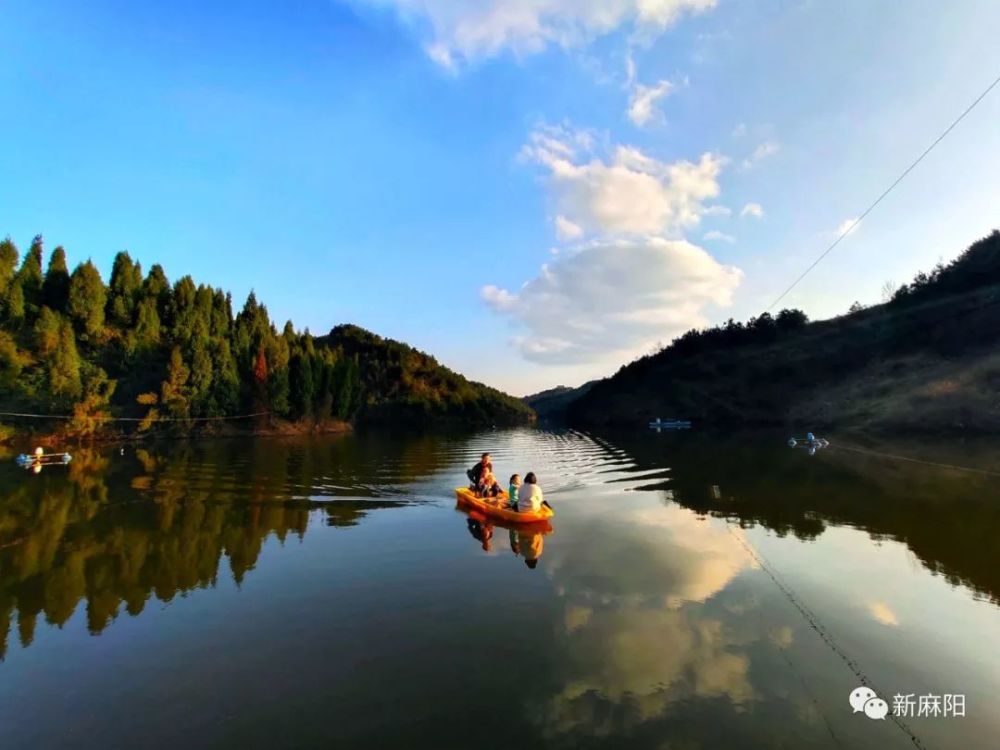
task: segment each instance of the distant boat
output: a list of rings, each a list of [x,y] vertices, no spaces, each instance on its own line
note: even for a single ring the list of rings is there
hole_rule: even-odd
[[[829,441],[824,438],[816,438],[813,433],[809,432],[804,438],[791,437],[787,442],[788,446],[793,448],[797,446],[802,446],[814,448],[821,448],[829,446]]]
[[[687,429],[691,428],[692,424],[690,420],[672,419],[664,420],[660,418],[649,422],[649,428],[658,430],[665,429]]]
[[[16,457],[17,464],[24,467],[29,467],[35,465],[62,464],[69,463],[72,457],[69,453],[51,453],[49,454],[21,454]]]

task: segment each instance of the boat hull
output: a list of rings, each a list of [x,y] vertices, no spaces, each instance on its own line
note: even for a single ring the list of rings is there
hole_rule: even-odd
[[[473,491],[466,487],[455,488],[456,498],[460,504],[478,511],[489,518],[499,519],[516,524],[526,524],[544,522],[554,515],[554,511],[548,505],[543,505],[539,513],[524,513],[513,510],[508,507],[509,500],[507,493],[503,492],[495,498],[478,498]]]

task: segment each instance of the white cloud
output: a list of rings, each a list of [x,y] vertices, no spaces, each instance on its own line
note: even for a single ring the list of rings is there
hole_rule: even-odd
[[[725,206],[719,205],[705,207],[704,215],[709,216],[718,216],[727,217],[731,216],[731,209]]]
[[[703,309],[709,306],[728,306],[742,275],[738,269],[718,263],[704,250],[684,240],[667,240],[656,236],[617,240],[598,240],[557,257],[515,293],[491,285],[483,288],[480,295],[495,311],[508,315],[523,330],[515,342],[525,358],[541,363],[566,364],[618,359],[644,351],[655,341],[667,340],[691,328],[707,324]]]
[[[722,156],[706,153],[697,161],[662,162],[634,147],[608,144],[605,136],[564,126],[542,126],[532,133],[520,156],[545,168],[558,238],[573,245],[552,255],[539,273],[514,292],[490,284],[481,290],[482,299],[494,310],[509,317],[518,330],[513,342],[526,359],[542,363],[569,364],[608,362],[636,355],[691,328],[706,325],[707,308],[728,306],[743,274],[738,269],[718,263],[707,251],[680,238],[686,230],[698,225],[704,213],[729,214],[729,208],[704,204],[720,194],[718,178],[724,163]],[[708,239],[732,240],[727,235],[708,233]]]
[[[638,82],[637,68],[630,52],[626,59],[626,82],[625,87],[629,92],[629,103],[627,113],[630,120],[638,127],[643,127],[655,120],[662,119],[662,112],[656,107],[656,103],[661,99],[671,94],[677,87],[674,83],[663,78],[655,84],[650,86]]]
[[[660,33],[685,14],[708,10],[716,5],[716,0],[353,0],[357,3],[394,9],[403,19],[417,27],[424,37],[427,51],[433,60],[444,67],[455,68],[461,63],[493,57],[508,51],[521,56],[539,52],[551,45],[567,48],[577,47],[619,28],[627,28],[648,37]]]
[[[780,150],[780,144],[774,141],[765,141],[756,147],[749,157],[743,160],[742,167],[745,169],[749,169],[764,159],[776,153]]]
[[[579,239],[585,233],[581,227],[562,215],[558,215],[555,219],[555,226],[557,237],[563,241]]]
[[[656,102],[670,94],[675,88],[674,84],[665,79],[652,86],[648,86],[641,84],[636,84],[632,90],[629,103],[628,114],[630,120],[636,125],[642,127],[661,114],[655,106]]]
[[[857,217],[853,217],[844,220],[837,228],[835,231],[834,236],[839,237],[847,233],[851,233],[857,231],[860,225]]]
[[[540,164],[548,170],[550,186],[560,215],[586,232],[602,234],[667,234],[677,236],[681,230],[698,224],[706,209],[704,201],[717,197],[721,191],[717,179],[724,162],[721,156],[709,153],[703,154],[697,163],[686,161],[662,162],[633,147],[617,146],[607,158],[592,155],[595,141],[591,134],[559,127],[544,127],[535,131],[522,151],[522,156]]]
[[[703,240],[708,241],[721,241],[731,243],[735,242],[735,237],[717,230],[712,230],[703,235]]]
[[[746,204],[740,211],[740,217],[744,217],[751,216],[757,218],[763,218],[764,212],[762,206],[758,203],[751,202]]]

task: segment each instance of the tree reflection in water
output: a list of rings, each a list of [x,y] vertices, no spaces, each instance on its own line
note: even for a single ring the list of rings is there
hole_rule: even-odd
[[[314,442],[238,441],[165,445],[158,449],[130,449],[120,458],[117,450],[79,450],[70,464],[29,476],[11,466],[0,479],[9,490],[0,499],[0,659],[5,655],[13,622],[22,646],[31,645],[40,614],[49,625],[64,626],[84,600],[89,631],[98,635],[123,611],[134,616],[142,612],[151,598],[164,603],[195,589],[215,586],[224,557],[234,582],[239,585],[256,564],[265,541],[272,536],[282,543],[305,534],[311,513],[321,513],[329,526],[354,526],[372,509],[403,505],[407,500],[393,497],[393,486],[434,468],[434,446],[417,440],[418,445],[389,443],[400,450],[384,456],[385,440],[369,448],[363,440]],[[322,477],[337,476],[337,483],[326,484]]]

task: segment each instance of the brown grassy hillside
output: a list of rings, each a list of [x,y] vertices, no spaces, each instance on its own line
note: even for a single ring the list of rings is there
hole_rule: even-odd
[[[689,418],[703,424],[738,425],[785,424],[810,427],[830,426],[874,430],[973,431],[1000,432],[1000,233],[996,232],[973,245],[948,266],[941,266],[900,288],[891,301],[829,320],[808,323],[798,311],[785,311],[776,318],[764,315],[747,323],[688,333],[662,351],[632,362],[569,405],[569,419],[576,424],[637,424],[656,416]]]

